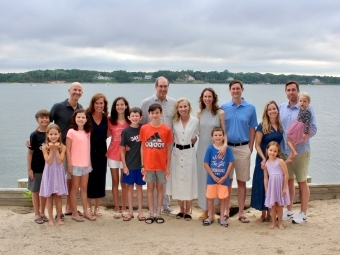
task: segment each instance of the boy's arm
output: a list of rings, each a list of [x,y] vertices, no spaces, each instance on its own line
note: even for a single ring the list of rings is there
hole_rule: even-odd
[[[34,174],[32,168],[31,170],[31,165],[32,161],[33,151],[29,149],[28,148],[27,157],[27,164],[28,174],[29,178],[34,179]]]
[[[120,144],[120,149],[121,159],[123,166],[123,170],[124,174],[129,175],[129,170],[127,166],[125,157],[126,155],[126,147],[121,145]]]
[[[141,165],[144,167],[141,167],[141,172],[144,176],[145,174],[144,165],[144,161],[143,154],[144,154],[143,147],[143,143],[141,143],[140,151],[141,159]]]

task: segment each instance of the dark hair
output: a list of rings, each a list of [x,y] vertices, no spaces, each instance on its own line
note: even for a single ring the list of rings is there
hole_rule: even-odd
[[[142,115],[142,110],[141,109],[137,107],[134,107],[130,109],[129,114],[134,113],[139,113],[141,117]]]
[[[218,96],[213,89],[209,87],[204,89],[201,94],[198,103],[199,101],[199,108],[201,113],[206,107],[205,103],[203,101],[203,96],[206,91],[208,91],[212,93],[213,100],[212,104],[212,108],[211,111],[212,115],[216,115],[218,110],[220,109],[218,103]]]
[[[239,83],[242,89],[243,87],[243,85],[241,81],[239,80],[234,80],[230,82],[229,85],[229,89],[231,89],[232,85],[237,84],[235,83]]]
[[[214,127],[211,133],[211,136],[213,136],[213,133],[218,131],[222,131],[224,137],[225,133],[225,132],[222,127]]]
[[[168,79],[163,76],[158,77],[155,81],[155,87],[159,86],[158,85],[159,80],[161,79],[165,79],[167,81],[167,85],[169,86],[169,82]]]
[[[103,98],[104,102],[104,106],[103,113],[106,118],[108,115],[108,102],[106,96],[101,93],[96,93],[92,98],[90,102],[89,106],[86,110],[89,114],[93,114],[95,112],[94,105],[96,101],[102,98]]]
[[[270,146],[275,146],[279,149],[278,150],[277,158],[281,158],[280,153],[281,153],[280,146],[277,142],[273,141],[271,142],[269,142],[266,148],[266,159],[267,161],[269,157],[267,151],[268,150]]]
[[[162,106],[160,104],[156,103],[155,103],[153,104],[152,104],[149,106],[148,113],[152,112],[158,109],[159,109],[162,114]]]
[[[290,80],[292,81],[288,81],[285,85],[285,90],[286,90],[288,85],[295,84],[298,92],[299,90],[299,85],[297,81]]]
[[[61,130],[59,126],[55,124],[51,124],[47,127],[46,134],[46,144],[48,144],[50,142],[48,138],[48,133],[49,135],[50,130],[55,129],[57,130],[60,135],[60,136],[58,140],[59,143],[62,144],[61,134]]]
[[[87,134],[88,133],[92,132],[92,126],[89,115],[85,109],[81,108],[76,110],[75,110],[72,116],[71,121],[70,128],[75,129],[73,130],[78,130],[78,125],[76,123],[75,119],[78,113],[84,113],[86,117],[87,120],[84,126],[84,130]]]
[[[35,118],[38,119],[40,117],[48,117],[50,116],[50,112],[48,110],[42,109],[40,110],[35,114]]]
[[[118,113],[116,109],[116,105],[119,100],[123,100],[125,105],[126,105],[126,108],[124,112],[124,117],[126,122],[130,124],[131,123],[129,119],[128,119],[130,108],[129,109],[129,104],[126,98],[124,97],[117,97],[112,104],[111,111],[110,115],[109,120],[112,125],[117,125],[118,115]]]

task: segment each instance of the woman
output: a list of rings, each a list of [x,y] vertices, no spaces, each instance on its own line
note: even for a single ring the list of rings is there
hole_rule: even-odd
[[[264,180],[264,175],[262,167],[264,167],[266,160],[265,156],[266,148],[269,142],[274,141],[279,144],[283,138],[283,129],[280,120],[278,107],[275,101],[270,101],[265,105],[262,117],[262,122],[258,125],[255,136],[255,147],[257,151],[256,162],[253,177],[252,191],[251,198],[251,207],[262,211],[262,216],[256,221],[258,222],[271,221],[270,212],[267,207],[264,206],[265,197]]]
[[[184,98],[179,98],[175,104],[173,118],[173,129],[174,145],[171,156],[170,167],[170,174],[167,183],[166,193],[172,196],[172,199],[178,199],[178,203],[180,207],[180,211],[176,216],[177,220],[183,218],[188,222],[193,218],[190,215],[191,212],[192,200],[197,198],[197,168],[196,151],[192,142],[192,139],[198,135],[199,121],[198,119],[190,115],[192,109],[189,101]]]
[[[208,218],[207,212],[208,208],[207,204],[206,191],[206,187],[207,173],[204,167],[203,162],[206,150],[208,146],[212,144],[211,133],[214,127],[222,127],[225,131],[225,115],[224,111],[219,108],[218,104],[218,96],[212,88],[205,88],[202,92],[199,99],[199,110],[196,117],[200,120],[199,125],[199,141],[197,150],[198,174],[198,204],[204,211],[199,218],[202,220]],[[227,148],[227,138],[225,134],[224,145],[220,153],[221,156],[224,156]],[[225,216],[229,217],[229,208],[226,208]]]
[[[87,191],[88,195],[88,212],[96,216],[100,216],[102,215],[99,209],[100,198],[105,197],[107,162],[106,154],[107,148],[106,143],[108,124],[108,102],[105,96],[100,93],[98,93],[93,96],[87,109],[91,121],[93,130],[91,134],[90,144],[91,146],[91,160],[93,171],[89,174],[88,187]],[[94,209],[92,212],[92,206],[91,199],[94,199]]]

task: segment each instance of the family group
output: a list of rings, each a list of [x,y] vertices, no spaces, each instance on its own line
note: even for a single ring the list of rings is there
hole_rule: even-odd
[[[169,82],[165,77],[158,77],[155,83],[156,94],[143,100],[140,107],[130,107],[125,97],[118,97],[113,101],[110,113],[105,95],[98,93],[93,96],[88,107],[84,109],[78,102],[83,93],[82,85],[78,82],[72,83],[69,89],[69,98],[52,106],[51,111],[39,110],[35,116],[39,126],[32,134],[26,144],[29,149],[27,160],[29,182],[35,214],[35,222],[39,224],[46,222],[52,227],[56,223],[63,225],[64,215],[70,215],[73,220],[81,223],[85,219],[93,221],[102,215],[99,209],[100,198],[105,197],[105,182],[107,165],[110,169],[112,178],[112,194],[114,202],[114,218],[129,221],[133,218],[133,189],[136,184],[138,207],[137,219],[146,223],[165,223],[162,214],[174,215],[178,219],[191,220],[192,199],[198,199],[198,204],[204,210],[199,218],[205,227],[211,225],[215,220],[215,205],[220,204],[220,225],[227,227],[228,223],[232,182],[235,174],[237,182],[237,191],[239,211],[238,220],[243,223],[250,223],[244,214],[246,194],[246,182],[250,180],[250,158],[254,145],[257,153],[252,185],[251,206],[263,212],[258,222],[271,221],[270,227],[283,229],[282,220],[291,219],[293,223],[305,223],[307,219],[307,210],[310,192],[307,183],[307,177],[310,154],[309,140],[317,131],[314,112],[310,104],[310,96],[306,93],[300,93],[298,83],[292,80],[285,85],[285,91],[289,101],[278,106],[274,100],[265,104],[261,124],[257,123],[256,108],[242,97],[244,87],[241,81],[233,80],[229,85],[231,100],[219,106],[218,96],[212,88],[204,88],[199,98],[199,110],[196,117],[192,116],[192,105],[185,97],[176,100],[168,96]],[[300,212],[295,216],[292,206],[295,193],[294,178],[298,181],[301,206]],[[147,197],[150,215],[144,217],[142,209],[143,192],[141,187],[147,184]],[[175,213],[170,207],[170,198],[178,200],[180,211]],[[77,211],[77,197],[79,189],[84,212]],[[66,195],[66,208],[63,214],[61,198]],[[53,218],[53,199],[56,206],[56,216]],[[111,136],[111,141],[107,149],[106,139]],[[44,215],[47,204],[48,218]],[[121,185],[121,197],[118,189]],[[283,211],[283,206],[287,206],[287,210]]]

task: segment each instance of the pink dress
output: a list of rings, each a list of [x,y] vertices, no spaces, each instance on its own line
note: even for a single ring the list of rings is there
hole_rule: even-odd
[[[297,120],[295,120],[289,128],[286,135],[288,140],[294,144],[302,143],[303,142],[307,142],[311,132],[310,124],[311,120],[311,113],[309,109],[302,109],[300,108],[298,115]],[[303,134],[305,134],[308,136],[305,138],[303,138]]]
[[[277,157],[276,160],[272,163],[271,163],[267,161],[266,164],[267,169],[269,177],[268,183],[267,194],[266,192],[265,205],[266,207],[270,208],[276,203],[277,203],[281,206],[288,205],[290,204],[290,200],[288,186],[287,184],[286,191],[287,191],[285,195],[282,194],[282,192],[284,181],[284,177],[283,172],[280,165],[279,164],[279,160]]]

